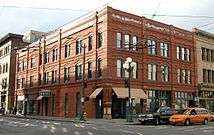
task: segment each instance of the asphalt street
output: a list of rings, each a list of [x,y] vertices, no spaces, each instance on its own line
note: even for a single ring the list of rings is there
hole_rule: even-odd
[[[86,123],[61,122],[57,121],[47,121],[31,119],[4,117],[0,116],[0,135],[56,135],[203,135],[214,135],[214,123],[210,123],[207,125],[180,126],[162,125],[158,126],[148,125],[131,125],[124,123],[120,123],[108,121],[98,120],[93,121],[93,120]]]

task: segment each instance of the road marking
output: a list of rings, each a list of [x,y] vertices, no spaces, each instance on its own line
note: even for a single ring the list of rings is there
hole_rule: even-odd
[[[62,128],[62,130],[65,134],[66,133],[68,132],[67,128]]]
[[[135,133],[134,132],[122,129],[119,130],[125,133],[132,134],[137,134]]]
[[[204,130],[209,129],[213,129],[214,127],[210,126],[206,127],[199,128],[201,129],[199,130],[203,130],[206,129]]]
[[[207,133],[211,133],[214,132],[213,130],[203,130],[203,132]]]
[[[52,124],[58,125],[62,124],[60,123],[55,122]]]
[[[136,134],[140,135],[144,135],[142,133],[136,132]]]
[[[75,135],[79,135],[81,134],[77,131],[75,131],[74,133]]]
[[[95,127],[91,127],[96,130],[98,129]]]
[[[93,133],[88,131],[88,133],[87,131],[88,135],[93,135]]]
[[[42,125],[44,126],[41,128],[45,129],[49,126],[45,125]]]
[[[54,133],[56,129],[56,128],[52,126],[50,132]]]

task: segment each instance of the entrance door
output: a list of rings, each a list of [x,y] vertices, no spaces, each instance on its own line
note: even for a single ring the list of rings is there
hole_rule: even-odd
[[[118,96],[114,93],[113,92],[112,99],[112,118],[125,118],[126,114],[126,104],[127,100],[123,99],[120,99],[116,97]]]
[[[42,109],[43,107],[42,111],[42,115],[47,116],[48,114],[48,98],[43,98],[42,101]]]
[[[96,101],[96,118],[103,118],[103,92],[100,92],[98,96],[97,94]]]

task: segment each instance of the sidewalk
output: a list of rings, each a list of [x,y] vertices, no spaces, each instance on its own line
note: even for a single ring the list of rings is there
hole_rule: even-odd
[[[68,122],[79,123],[96,124],[105,124],[103,123],[110,124],[116,124],[129,125],[129,124],[133,125],[137,124],[137,122],[135,119],[133,123],[128,123],[127,124],[126,119],[113,119],[109,120],[105,119],[86,119],[86,121],[80,121],[79,118],[71,118],[59,117],[43,116],[33,116],[29,115],[23,116],[25,115],[18,115],[9,114],[5,115],[0,115],[3,117],[11,117],[15,118],[30,119],[42,120],[53,121]]]

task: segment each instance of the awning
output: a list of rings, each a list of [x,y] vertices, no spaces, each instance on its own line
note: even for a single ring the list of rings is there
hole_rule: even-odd
[[[36,100],[41,100],[43,97],[44,96],[38,96]]]
[[[102,88],[98,88],[94,90],[94,91],[90,96],[90,98],[96,98],[97,95],[101,92],[103,88],[101,87]]]
[[[145,92],[141,89],[139,89],[131,88],[131,98],[133,98],[137,99],[138,98],[143,99],[147,99],[148,97]],[[114,91],[118,98],[127,98],[128,96],[128,88],[117,87],[113,87],[113,91]]]

